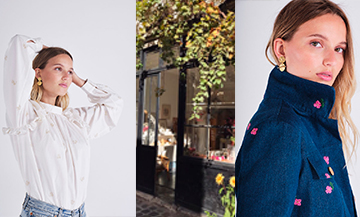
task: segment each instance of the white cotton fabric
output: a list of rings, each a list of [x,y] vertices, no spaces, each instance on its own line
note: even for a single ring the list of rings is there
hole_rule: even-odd
[[[40,39],[20,35],[16,35],[11,40],[5,56],[4,67],[4,89],[6,109],[6,116],[8,127],[3,128],[3,132],[10,135],[14,152],[22,174],[28,194],[37,199],[70,210],[80,207],[85,200],[88,181],[90,160],[90,152],[89,139],[102,136],[117,124],[123,105],[123,100],[106,86],[100,85],[87,81],[81,88],[87,95],[90,102],[95,104],[93,106],[77,108],[68,108],[64,111],[59,107],[43,103],[36,102],[29,99],[35,73],[31,67],[32,61],[43,46]],[[30,39],[36,43],[28,42]]]

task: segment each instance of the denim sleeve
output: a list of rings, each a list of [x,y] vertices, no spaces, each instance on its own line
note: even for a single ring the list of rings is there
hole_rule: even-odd
[[[295,201],[301,165],[301,133],[299,129],[285,122],[273,121],[268,121],[257,124],[250,123],[245,134],[244,140],[237,158],[235,171],[236,179],[237,211],[237,216],[265,216],[269,217],[274,216],[279,217],[291,215]]]

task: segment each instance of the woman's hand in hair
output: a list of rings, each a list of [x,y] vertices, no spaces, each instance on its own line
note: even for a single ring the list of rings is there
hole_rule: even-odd
[[[79,87],[82,87],[85,83],[86,81],[82,79],[73,71],[72,78],[72,82]]]

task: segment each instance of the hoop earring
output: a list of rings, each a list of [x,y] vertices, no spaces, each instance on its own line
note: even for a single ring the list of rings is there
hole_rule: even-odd
[[[40,86],[42,85],[42,80],[43,79],[39,78],[38,79],[37,85]]]
[[[279,58],[280,66],[279,64],[279,69],[281,72],[285,71],[286,67],[285,62],[286,60],[284,56],[282,56]]]

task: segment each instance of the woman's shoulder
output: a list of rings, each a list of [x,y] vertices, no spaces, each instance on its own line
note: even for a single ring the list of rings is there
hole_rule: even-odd
[[[300,144],[303,136],[304,126],[299,115],[292,109],[287,104],[280,100],[264,101],[260,105],[258,111],[254,115],[248,124],[246,130],[242,146],[246,147],[247,145],[253,149],[253,144],[256,143],[258,147],[268,147],[273,146],[282,149],[286,149],[293,145]]]
[[[297,113],[295,109],[281,99],[267,99],[263,100],[259,107],[259,108],[252,118],[250,122],[251,124],[262,125],[266,124],[277,125],[289,125],[295,128],[299,129],[303,126],[302,121],[302,116]]]

